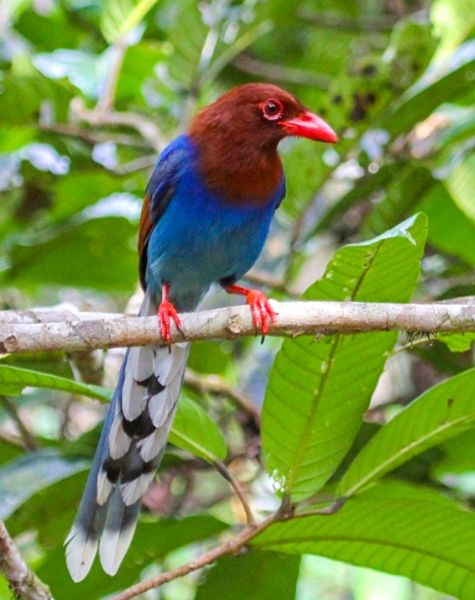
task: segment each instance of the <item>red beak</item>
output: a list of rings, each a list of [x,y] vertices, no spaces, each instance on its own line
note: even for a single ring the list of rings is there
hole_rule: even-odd
[[[288,135],[302,137],[318,141],[329,143],[335,143],[338,141],[338,137],[330,126],[321,118],[309,111],[305,111],[296,117],[279,123]]]

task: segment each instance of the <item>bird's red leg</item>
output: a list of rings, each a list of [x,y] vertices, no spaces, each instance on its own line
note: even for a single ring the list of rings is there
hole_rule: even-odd
[[[181,331],[181,321],[178,315],[175,307],[169,300],[169,295],[170,285],[166,282],[162,287],[162,299],[158,309],[158,318],[161,338],[169,345],[171,342],[171,319],[174,322],[177,329]]]
[[[250,305],[254,325],[258,331],[260,331],[264,337],[268,332],[270,323],[275,324],[277,316],[265,294],[261,291],[255,290],[232,284],[233,285],[224,286],[225,291],[230,294],[236,294],[246,296],[246,303]]]

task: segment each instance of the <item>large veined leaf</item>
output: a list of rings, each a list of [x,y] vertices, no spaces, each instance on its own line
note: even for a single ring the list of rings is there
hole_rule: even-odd
[[[259,550],[252,550],[243,555],[221,558],[214,567],[210,570],[204,583],[199,586],[195,600],[215,600],[223,596],[224,589],[226,600],[286,600],[293,600],[296,596],[296,586],[299,573],[300,557],[276,552],[267,552]]]
[[[353,496],[372,482],[426,449],[461,433],[475,424],[475,369],[470,369],[428,390],[379,430],[355,458],[338,486],[338,494],[342,496]]]
[[[316,340],[309,337],[285,340],[272,368],[264,405],[262,438],[266,466],[280,492],[291,495],[294,501],[302,500],[320,489],[332,474],[352,444],[360,426],[362,418],[383,368],[388,353],[396,341],[396,332],[379,332],[349,336],[335,335]],[[309,300],[344,300],[405,302],[409,300],[419,274],[419,263],[423,250],[426,234],[426,218],[420,213],[380,236],[367,242],[346,246],[339,250],[329,265],[322,279],[309,288],[302,298]]]
[[[170,442],[210,462],[224,459],[227,452],[226,442],[215,423],[197,403],[185,396],[181,398],[170,434]],[[11,395],[20,393],[25,386],[53,389],[86,396],[106,402],[111,399],[111,391],[101,387],[78,382],[62,377],[27,369],[6,365],[0,365],[0,393]]]
[[[413,580],[459,598],[468,600],[475,597],[475,568],[473,558],[475,554],[475,515],[439,498],[437,494],[426,491],[418,498],[415,492],[398,497],[394,494],[379,494],[379,487],[351,500],[337,513],[331,516],[310,516],[297,518],[273,525],[258,536],[252,543],[261,549],[293,553],[309,553],[408,577]]]
[[[139,24],[158,1],[159,0],[107,0],[103,4],[101,19],[101,30],[106,40],[110,43],[114,43],[124,37],[135,27]]]

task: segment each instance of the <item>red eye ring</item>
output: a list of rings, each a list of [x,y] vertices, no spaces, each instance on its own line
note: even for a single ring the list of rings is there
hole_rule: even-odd
[[[260,105],[261,110],[264,118],[270,121],[275,121],[281,118],[283,114],[284,110],[282,103],[280,100],[273,98],[269,98]]]

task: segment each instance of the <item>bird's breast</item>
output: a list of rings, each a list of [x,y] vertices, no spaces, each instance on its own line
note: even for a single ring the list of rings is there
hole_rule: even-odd
[[[169,282],[172,290],[179,290],[189,298],[201,296],[212,283],[229,278],[239,279],[255,262],[264,244],[275,208],[280,198],[278,191],[265,203],[258,206],[230,203],[209,192],[195,173],[188,173],[179,181],[174,195],[166,211],[155,227],[150,239],[148,253],[147,279],[149,287],[156,288],[157,295],[163,282]]]

